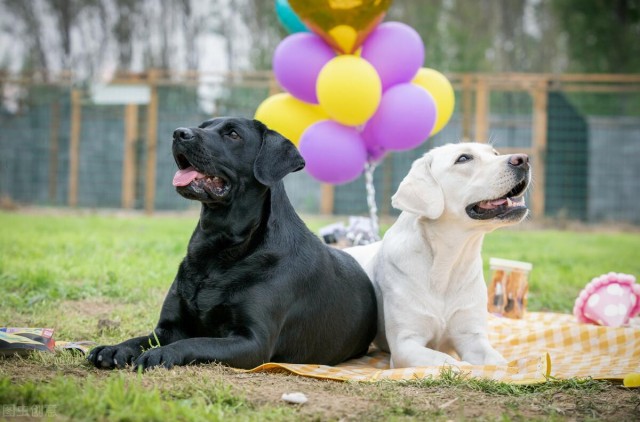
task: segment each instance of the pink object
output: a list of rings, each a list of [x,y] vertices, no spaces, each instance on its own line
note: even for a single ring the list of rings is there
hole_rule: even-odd
[[[206,177],[197,171],[192,167],[187,167],[189,168],[178,170],[175,174],[173,180],[173,186],[179,187],[180,186],[186,186],[190,184],[194,179],[199,178]]]
[[[640,312],[640,285],[635,283],[636,279],[633,275],[612,272],[595,278],[583,289],[576,300],[573,311],[579,322],[614,327],[618,327],[628,324],[629,320]]]

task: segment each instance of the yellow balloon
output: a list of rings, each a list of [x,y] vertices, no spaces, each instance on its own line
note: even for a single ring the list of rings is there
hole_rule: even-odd
[[[415,84],[420,86],[428,91],[433,97],[436,103],[437,115],[436,122],[433,130],[431,136],[440,131],[448,122],[453,114],[455,103],[455,96],[453,88],[448,79],[441,73],[433,69],[427,68],[421,68],[412,81]]]
[[[255,118],[269,127],[269,128],[278,132],[297,146],[300,140],[302,133],[311,125],[319,121],[328,119],[329,117],[320,106],[311,104],[298,100],[288,93],[280,93],[271,96],[264,100],[258,107],[255,114]]]
[[[373,66],[363,58],[352,55],[340,55],[328,62],[319,73],[316,84],[316,91],[319,103],[328,115],[339,123],[350,126],[357,126],[367,121],[375,112],[379,105],[382,94],[382,87],[379,75]]]

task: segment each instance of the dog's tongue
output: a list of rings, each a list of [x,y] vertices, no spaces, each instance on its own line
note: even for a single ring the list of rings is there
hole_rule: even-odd
[[[173,180],[173,186],[186,186],[190,184],[194,180],[199,177],[206,177],[201,173],[200,173],[193,168],[195,167],[187,167],[189,168],[178,170],[175,174]]]

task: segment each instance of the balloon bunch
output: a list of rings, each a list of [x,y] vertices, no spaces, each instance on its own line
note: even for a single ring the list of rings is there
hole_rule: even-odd
[[[327,183],[338,184],[352,181],[362,173],[366,163],[382,160],[386,152],[413,149],[442,129],[452,115],[454,106],[454,91],[447,78],[436,70],[421,67],[424,59],[424,45],[418,33],[408,25],[398,22],[380,23],[391,0],[362,0],[355,2],[332,0],[276,0],[276,12],[284,27],[291,32],[276,48],[273,58],[273,70],[276,80],[286,92],[273,95],[261,103],[254,116],[295,143],[307,163],[306,169],[314,178]]]

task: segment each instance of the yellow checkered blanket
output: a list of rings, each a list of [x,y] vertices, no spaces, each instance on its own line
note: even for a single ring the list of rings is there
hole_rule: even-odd
[[[627,373],[640,372],[640,327],[612,328],[578,323],[573,315],[529,312],[521,319],[502,318],[491,316],[489,320],[489,335],[491,343],[509,362],[506,366],[487,365],[483,366],[460,366],[459,370],[473,377],[487,378],[509,383],[526,384],[544,382],[549,376],[561,379],[577,377],[591,377],[597,379],[622,379]],[[443,368],[433,366],[389,369],[389,354],[378,351],[374,351],[361,358],[351,360],[336,366],[266,363],[250,371],[286,371],[300,375],[323,379],[366,381],[375,381],[384,379],[405,380],[439,376]]]

